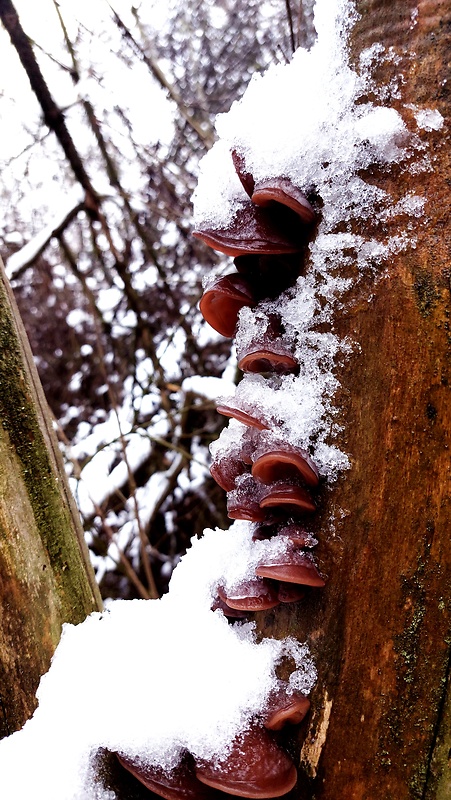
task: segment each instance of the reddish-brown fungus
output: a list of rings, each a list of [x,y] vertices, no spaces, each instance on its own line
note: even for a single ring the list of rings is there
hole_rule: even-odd
[[[309,486],[316,487],[319,482],[319,475],[318,470],[306,451],[285,444],[267,445],[263,444],[256,452],[252,469],[252,473],[255,478],[265,484],[270,484],[276,481],[299,477]]]
[[[278,592],[274,586],[264,579],[256,579],[251,581],[244,581],[226,592],[222,587],[218,587],[218,592],[219,598],[231,608],[240,611],[258,611],[271,609],[279,605]]]
[[[219,403],[216,408],[219,413],[226,416],[231,417],[239,421],[248,426],[261,430],[269,429],[270,425],[264,418],[264,415],[260,412],[256,412],[252,409],[247,410],[239,407],[221,403]]]
[[[243,372],[254,373],[259,373],[270,372],[280,374],[286,374],[294,371],[298,365],[297,361],[290,352],[289,348],[283,349],[282,346],[269,343],[262,343],[260,344],[252,344],[242,350],[238,354],[238,366]]]
[[[227,492],[232,491],[235,486],[235,482],[238,477],[246,472],[249,472],[249,467],[245,462],[236,455],[223,453],[220,458],[214,458],[210,467],[210,472],[215,481]]]
[[[291,543],[297,547],[312,547],[317,543],[316,539],[309,533],[304,530],[301,526],[296,523],[288,523],[290,524],[284,525],[277,530],[277,536],[286,537],[291,541]]]
[[[322,587],[325,583],[311,557],[307,554],[288,550],[284,555],[269,557],[260,563],[255,572],[257,576],[305,586]]]
[[[265,727],[270,730],[280,730],[286,723],[295,724],[299,724],[307,713],[310,707],[310,701],[306,696],[299,692],[290,692],[287,682],[280,681],[277,690],[270,695],[263,723]]]
[[[231,153],[233,163],[237,174],[246,193],[251,197],[254,191],[255,183],[253,176],[246,168],[244,156],[234,149]]]
[[[196,773],[199,780],[211,787],[239,797],[252,798],[274,798],[286,794],[295,786],[297,778],[296,768],[287,754],[278,747],[267,731],[262,728],[257,728],[243,734],[234,741],[230,753],[224,760],[213,763],[199,763]]]
[[[283,582],[278,583],[278,592],[277,596],[280,603],[288,604],[290,603],[297,602],[303,599],[306,593],[296,584]]]
[[[218,596],[213,603],[211,607],[211,611],[219,610],[223,611],[224,615],[229,618],[234,619],[241,619],[246,618],[246,610],[240,610],[233,608],[226,603],[219,595],[219,590],[218,592]]]
[[[315,212],[311,205],[300,190],[287,178],[280,177],[259,181],[256,185],[251,197],[253,203],[259,206],[266,207],[277,203],[287,207],[294,211],[303,222],[308,225],[312,224],[315,220],[316,216]]]
[[[272,508],[282,506],[286,506],[291,510],[295,510],[299,512],[306,512],[310,513],[316,511],[316,506],[307,490],[295,484],[284,481],[279,481],[269,486],[265,487],[259,504],[261,509]]]
[[[192,757],[188,756],[175,768],[168,773],[159,767],[148,765],[138,760],[122,754],[117,754],[118,759],[122,766],[148,789],[167,800],[225,800],[224,795],[199,780],[196,776],[194,770],[194,763]]]
[[[232,519],[248,520],[254,522],[261,522],[265,517],[265,513],[260,504],[262,493],[261,486],[257,484],[250,474],[248,475],[243,475],[237,483],[236,488],[228,493],[227,500],[227,510],[228,516]]]
[[[218,332],[227,337],[232,337],[235,331],[239,312],[243,307],[253,307],[256,303],[252,288],[249,282],[238,274],[231,274],[220,278],[207,288],[200,301],[199,308],[205,320]]]
[[[207,245],[220,252],[233,257],[249,254],[268,254],[272,255],[299,252],[305,245],[303,234],[289,222],[266,209],[260,208],[249,201],[240,207],[227,227],[221,229],[203,228],[193,232],[194,236],[204,241]]]

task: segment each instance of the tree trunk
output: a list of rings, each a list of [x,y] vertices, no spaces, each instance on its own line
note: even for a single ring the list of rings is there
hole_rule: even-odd
[[[320,676],[312,700],[312,713],[300,733],[300,779],[294,796],[319,800],[433,800],[451,799],[451,694],[449,673],[451,636],[450,457],[451,433],[451,339],[449,327],[451,275],[450,244],[450,154],[449,115],[451,82],[449,78],[451,7],[447,1],[361,0],[356,4],[361,16],[351,36],[354,57],[377,41],[401,56],[400,64],[380,63],[377,78],[384,83],[403,73],[402,104],[438,109],[446,120],[443,128],[432,136],[433,170],[421,174],[380,171],[372,173],[370,180],[395,195],[410,193],[426,197],[426,223],[418,219],[416,248],[390,258],[388,277],[353,288],[347,313],[337,323],[337,332],[359,343],[361,349],[337,372],[343,389],[338,399],[344,428],[340,447],[350,454],[352,467],[326,497],[318,530],[319,560],[328,578],[326,588],[298,608],[289,606],[268,614],[262,628],[265,634],[292,635],[310,642]],[[338,520],[334,532],[326,530],[331,518]],[[391,235],[399,233],[392,222]]]
[[[79,623],[90,611],[101,608],[101,600],[90,564],[77,510],[70,493],[48,410],[27,340],[3,267],[0,263],[0,738],[21,727],[36,707],[35,694],[41,675],[47,671],[64,622]]]

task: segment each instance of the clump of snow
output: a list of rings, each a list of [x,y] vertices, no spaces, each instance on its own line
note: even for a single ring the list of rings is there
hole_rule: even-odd
[[[240,568],[250,551],[251,529],[248,523],[238,523],[231,532],[207,531],[202,539],[196,541],[173,574],[169,594],[157,601],[116,601],[103,613],[92,614],[81,626],[66,625],[48,675],[43,677],[38,691],[39,707],[23,730],[0,742],[0,791],[7,800],[24,800],[32,796],[55,800],[114,800],[115,794],[101,791],[89,765],[99,747],[141,758],[169,769],[175,765],[186,748],[196,757],[209,760],[224,756],[235,736],[247,728],[262,711],[270,691],[277,686],[276,666],[284,657],[295,662],[290,687],[309,693],[317,676],[306,646],[289,639],[284,641],[265,639],[258,643],[253,623],[230,626],[221,611],[210,611],[218,583],[229,585],[241,577]],[[175,691],[183,678],[184,691]]]

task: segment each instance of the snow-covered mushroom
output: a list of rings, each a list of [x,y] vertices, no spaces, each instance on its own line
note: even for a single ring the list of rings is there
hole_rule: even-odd
[[[319,482],[319,473],[316,466],[306,451],[283,442],[268,440],[263,439],[254,452],[253,460],[252,473],[255,478],[265,484],[270,484],[276,481],[295,478],[299,478],[310,487],[316,487]]]
[[[270,555],[260,562],[255,571],[256,576],[278,580],[283,582],[299,584],[304,586],[321,587],[325,586],[325,581],[320,574],[310,554],[296,551],[290,548],[279,554]]]
[[[196,777],[194,769],[194,762],[191,756],[187,755],[176,768],[170,771],[166,771],[159,767],[147,764],[140,760],[118,753],[117,757],[121,765],[148,789],[166,800],[220,800],[224,796],[219,792],[203,783]]]
[[[282,218],[272,210],[261,208],[249,201],[241,205],[228,225],[224,228],[215,229],[206,227],[193,232],[193,236],[200,239],[213,249],[233,257],[249,254],[267,254],[271,255],[300,252],[303,248],[305,243],[304,232]]]
[[[312,513],[316,511],[316,506],[308,491],[302,487],[295,483],[281,480],[264,487],[260,495],[259,505],[261,509],[277,508],[282,506],[287,507],[289,511],[296,511],[300,513]]]
[[[284,681],[279,681],[277,687],[271,694],[269,698],[263,719],[264,727],[270,730],[280,730],[286,723],[295,724],[299,724],[304,718],[310,707],[310,702],[308,698],[300,692],[291,690],[288,683]]]
[[[274,741],[269,733],[262,728],[254,728],[236,738],[226,759],[212,763],[199,763],[196,770],[197,778],[207,785],[233,795],[246,798],[274,798],[286,794],[295,786],[297,779],[296,768],[289,757]]]
[[[266,580],[257,578],[251,581],[244,581],[226,591],[223,587],[218,587],[218,594],[220,599],[230,608],[239,611],[248,611],[252,612],[271,609],[279,605],[278,593],[277,588]]]
[[[261,410],[257,410],[241,403],[239,404],[230,401],[226,404],[221,402],[217,404],[216,409],[220,414],[233,418],[246,425],[261,430],[270,429],[270,423]]]
[[[309,202],[298,188],[286,177],[277,177],[260,181],[256,184],[253,192],[251,196],[252,202],[261,207],[270,207],[276,204],[284,206],[295,212],[302,222],[306,225],[310,225],[315,221],[316,215],[314,210]]]
[[[217,331],[225,337],[232,337],[235,331],[239,312],[243,307],[254,307],[256,301],[252,287],[249,281],[239,274],[231,274],[218,279],[206,289],[200,301],[199,308],[205,320]]]

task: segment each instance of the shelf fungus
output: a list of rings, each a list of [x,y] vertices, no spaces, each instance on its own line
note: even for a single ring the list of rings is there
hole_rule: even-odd
[[[211,763],[199,763],[196,770],[196,777],[205,784],[211,787],[232,795],[248,798],[274,798],[284,795],[293,789],[297,781],[297,772],[292,760],[275,742],[268,731],[263,728],[255,727],[241,735],[233,742],[229,753],[224,760]]]
[[[305,448],[283,439],[283,407],[267,411],[259,407],[251,393],[238,391],[234,398],[217,403],[217,411],[231,420],[219,441],[212,446],[211,475],[227,494],[227,513],[231,519],[248,521],[254,555],[236,584],[219,583],[210,609],[224,614],[230,624],[238,624],[250,614],[275,609],[281,604],[298,603],[313,588],[326,584],[310,552],[317,542],[303,522],[317,510],[315,495],[320,483],[319,471]],[[294,284],[304,267],[304,256],[316,218],[315,211],[301,190],[285,175],[254,179],[244,154],[235,149],[230,156],[244,191],[229,221],[215,227],[204,224],[193,234],[214,249],[234,258],[236,272],[213,280],[206,286],[199,308],[206,321],[224,337],[234,337],[239,323],[238,364],[248,382],[261,381],[276,393],[280,383],[300,371],[294,343],[290,341],[275,303],[280,293]],[[297,781],[297,770],[292,760],[277,742],[272,731],[279,731],[285,724],[300,724],[310,709],[310,699],[280,679],[268,696],[266,706],[250,721],[250,726],[233,739],[221,758],[204,761],[187,752],[177,767],[169,772],[118,753],[119,763],[152,792],[168,800],[219,800],[228,796],[251,798],[276,798],[291,792]],[[264,300],[271,301],[273,311],[269,312]]]
[[[244,306],[251,307],[255,306],[256,301],[251,284],[246,278],[237,274],[232,274],[222,277],[213,282],[206,290],[201,299],[199,307],[204,318],[216,331],[226,337],[232,337],[235,331],[239,312]]]

